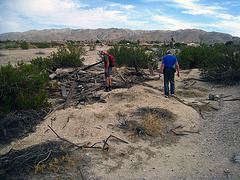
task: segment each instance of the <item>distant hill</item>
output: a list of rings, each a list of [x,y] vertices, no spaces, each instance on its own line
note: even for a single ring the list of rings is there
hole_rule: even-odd
[[[103,41],[112,41],[117,42],[124,39],[126,40],[135,41],[139,40],[142,41],[151,41],[170,42],[173,37],[175,42],[183,42],[187,43],[196,42],[202,42],[210,44],[215,43],[222,42],[224,43],[228,41],[236,41],[240,42],[240,38],[231,36],[232,35],[216,32],[208,32],[198,29],[189,29],[172,31],[158,30],[141,30],[119,29],[115,28],[103,29],[75,29],[66,28],[62,29],[56,29],[36,30],[32,30],[24,32],[15,32],[0,34],[0,40],[8,40],[40,42],[47,41],[58,41],[71,40],[90,41],[94,41],[98,40]]]

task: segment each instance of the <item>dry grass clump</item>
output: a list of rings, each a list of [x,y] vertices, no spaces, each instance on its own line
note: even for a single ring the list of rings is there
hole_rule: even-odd
[[[134,118],[138,120],[133,120],[129,121],[127,120],[120,123],[120,127],[121,129],[130,130],[128,131],[135,133],[130,135],[130,139],[132,137],[141,137],[142,135],[153,136],[155,137],[163,134],[166,127],[166,123],[172,122],[175,120],[175,116],[172,112],[165,109],[157,108],[139,108],[137,112],[134,112]]]
[[[162,134],[162,132],[165,127],[164,123],[163,122],[163,118],[160,117],[156,114],[147,113],[144,118],[142,122],[141,123],[142,126],[146,128],[146,132],[149,134],[153,135],[154,136],[159,136],[157,135]]]

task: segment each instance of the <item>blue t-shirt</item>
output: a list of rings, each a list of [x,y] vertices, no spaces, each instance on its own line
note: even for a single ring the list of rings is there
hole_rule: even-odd
[[[164,63],[164,67],[166,68],[170,68],[174,66],[173,65],[177,62],[178,62],[176,57],[172,55],[168,54],[170,55],[165,56],[163,59],[162,63]]]

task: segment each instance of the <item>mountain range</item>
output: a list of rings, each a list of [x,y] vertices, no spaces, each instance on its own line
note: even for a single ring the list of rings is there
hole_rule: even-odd
[[[66,28],[62,29],[53,29],[37,30],[33,30],[22,32],[13,32],[0,34],[0,41],[9,40],[23,41],[34,42],[43,42],[72,40],[85,41],[97,41],[95,40],[104,41],[110,41],[117,42],[121,40],[127,40],[135,42],[138,40],[141,41],[150,41],[169,42],[173,40],[176,42],[185,43],[192,43],[190,42],[200,43],[201,42],[209,44],[218,43],[224,43],[228,41],[233,41],[240,42],[240,37],[235,37],[228,34],[217,32],[207,32],[200,29],[188,29],[172,31],[168,30],[140,30],[120,29],[116,28],[102,29],[75,29]]]

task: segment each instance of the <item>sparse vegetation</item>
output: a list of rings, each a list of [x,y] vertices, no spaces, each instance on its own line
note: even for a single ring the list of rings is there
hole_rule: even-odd
[[[123,65],[130,67],[149,68],[149,64],[150,62],[155,69],[157,66],[157,64],[155,60],[154,61],[154,56],[152,52],[147,52],[145,48],[137,46],[138,47],[132,47],[134,46],[129,47],[125,45],[116,45],[108,51],[116,58],[116,62],[118,66],[125,66]]]
[[[22,109],[39,109],[43,107],[49,106],[47,99],[47,92],[43,89],[46,87],[48,80],[48,73],[41,72],[39,68],[34,66],[31,64],[18,63],[18,65],[15,69],[10,63],[6,66],[1,66],[0,69],[0,114],[6,114],[12,111]]]
[[[24,49],[29,49],[29,44],[26,42],[22,42],[20,45],[21,49],[26,50]]]
[[[201,72],[201,77],[210,81],[214,82],[232,84],[239,82],[240,78],[240,58],[239,45],[235,45],[231,43],[227,43],[225,44],[216,44],[213,46],[211,46],[204,44],[200,47],[188,47],[182,50],[178,55],[179,64],[182,69],[200,68]]]
[[[51,55],[45,58],[39,57],[36,58],[31,61],[32,64],[36,65],[42,69],[48,68],[51,69],[54,67],[56,68],[69,67],[79,67],[83,65],[84,58],[81,58],[82,55],[86,53],[83,47],[84,46],[77,46],[71,45],[67,47],[59,47],[57,52],[52,52]]]

